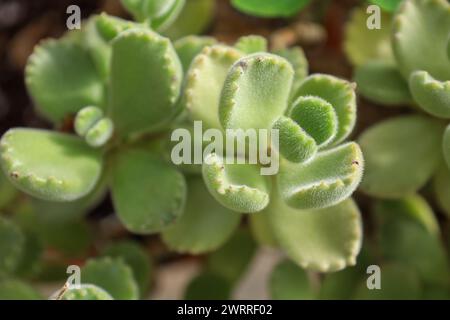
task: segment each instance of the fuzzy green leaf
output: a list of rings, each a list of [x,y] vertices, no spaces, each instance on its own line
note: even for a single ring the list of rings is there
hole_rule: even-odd
[[[352,131],[354,127],[356,119],[356,108],[355,85],[351,83],[333,76],[320,74],[316,74],[306,78],[302,83],[295,95],[296,98],[302,96],[313,96],[321,98],[328,102],[334,107],[338,120],[338,132],[333,142],[335,144],[344,140]]]
[[[101,13],[103,14],[99,15],[95,23],[99,33],[106,41],[110,41],[116,37],[122,32],[126,30],[133,29],[140,29],[140,28],[144,29],[148,27],[144,24],[137,23],[108,15],[105,13]]]
[[[48,119],[55,122],[60,122],[67,116],[75,113],[82,108],[88,105],[96,105],[100,106],[103,104],[104,94],[103,86],[101,78],[87,51],[79,45],[67,39],[57,41],[53,40],[49,40],[38,46],[30,57],[26,69],[26,83],[29,91],[37,105],[38,110]]]
[[[412,95],[421,108],[430,114],[440,118],[450,119],[450,81],[442,82],[435,79],[426,71],[417,71],[412,73],[409,79],[409,85]]]
[[[234,159],[233,163],[226,163],[231,162],[212,152],[205,158],[202,170],[204,180],[209,191],[217,201],[226,207],[237,212],[252,213],[260,211],[268,205],[271,186],[271,182],[267,176],[262,176],[260,172],[261,166],[254,164],[240,164]]]
[[[411,73],[417,70],[425,70],[434,78],[444,81],[450,79],[450,63],[447,56],[447,45],[448,35],[450,28],[450,4],[445,0],[410,0],[403,2],[396,14],[394,21],[393,34],[393,47],[396,59],[404,76],[408,79]]]
[[[303,96],[296,100],[291,108],[289,116],[304,130],[313,138],[319,147],[327,146],[336,136],[338,128],[338,121],[337,116],[332,105],[326,101],[320,98],[311,96]]]
[[[395,65],[389,62],[373,60],[357,67],[355,71],[355,77],[354,79],[358,86],[357,89],[360,94],[369,100],[384,105],[395,106],[409,104],[412,100],[407,83]]]
[[[222,128],[219,119],[219,104],[221,92],[229,69],[235,61],[239,59],[242,54],[238,51],[232,48],[220,45],[207,47],[194,59],[187,75],[185,94],[184,98],[186,106],[190,113],[190,117],[194,120],[198,120],[203,121],[203,125],[210,128]]]
[[[305,163],[299,164],[289,163],[283,160],[280,165],[280,172],[277,178],[278,186],[280,194],[286,203],[294,208],[303,209],[325,208],[336,204],[346,199],[354,192],[361,180],[364,164],[364,162],[360,148],[356,143],[351,142],[335,148],[318,153],[314,159]]]
[[[277,264],[270,277],[270,291],[272,299],[283,300],[311,300],[315,298],[315,293],[314,293],[307,273],[299,267],[299,266],[288,260],[284,260]]]
[[[110,294],[103,289],[95,285],[89,284],[82,284],[79,288],[75,287],[67,289],[60,297],[61,300],[113,300]],[[59,292],[57,292],[52,296],[58,296]]]
[[[182,66],[169,40],[151,31],[132,29],[123,32],[113,40],[112,66],[111,75],[111,106],[110,115],[118,132],[124,136],[129,134],[155,130],[162,126],[176,114],[175,103],[179,96],[182,78]]]
[[[74,124],[74,128],[76,133],[81,136],[85,136],[90,129],[103,117],[103,112],[100,108],[93,106],[87,106],[79,111],[76,116]]]
[[[282,49],[274,53],[284,58],[290,62],[294,70],[294,78],[291,93],[294,94],[300,87],[302,82],[308,75],[308,70],[309,66],[306,57],[302,48],[297,46],[297,47]]]
[[[112,259],[108,257],[93,259],[88,260],[81,270],[81,282],[84,284],[93,284],[107,291],[114,299],[123,300],[136,300],[139,296],[139,289],[134,279],[132,269],[120,259]]]
[[[0,300],[42,300],[42,297],[36,290],[26,283],[19,280],[11,279],[0,280]]]
[[[127,229],[135,233],[146,234],[158,232],[174,222],[182,215],[186,197],[186,183],[181,173],[146,150],[134,149],[124,149],[114,157],[112,182],[112,196],[118,216]]]
[[[338,271],[350,265],[354,265],[361,246],[362,236],[362,223],[359,210],[354,201],[349,199],[335,206],[324,209],[314,210],[300,210],[289,207],[278,197],[274,197],[267,209],[277,241],[282,249],[286,252],[287,256],[299,265],[306,269],[323,272]]]
[[[441,140],[443,129],[440,123],[432,119],[421,116],[414,115],[394,118],[380,123],[368,129],[360,136],[359,140],[366,162],[365,174],[361,186],[362,191],[374,196],[385,198],[398,198],[416,191],[426,183],[438,166],[440,159]]]
[[[71,201],[81,198],[93,190],[100,177],[102,169],[102,153],[90,148],[81,140],[77,137],[65,134],[33,129],[23,129],[19,128],[9,130],[2,138],[0,143],[1,151],[1,165],[14,185],[23,191],[42,199],[54,201]]]
[[[268,50],[268,44],[267,40],[263,37],[255,35],[251,35],[247,36],[243,36],[239,38],[235,44],[235,48],[246,54],[250,54],[262,52],[267,52]]]
[[[243,58],[236,62],[230,70],[225,81],[220,100],[219,114],[220,122],[224,128],[235,129],[270,129],[274,123],[286,110],[289,99],[290,91],[293,80],[294,72],[290,63],[283,58],[275,55],[264,53],[257,53]]]
[[[15,224],[8,220],[0,216],[0,278],[5,274],[10,274],[15,270],[19,263],[24,250],[25,242],[25,237],[23,233]]]
[[[205,47],[215,45],[217,42],[215,38],[209,37],[204,36],[204,37],[190,35],[180,39],[174,42],[174,47],[178,55],[180,60],[183,67],[183,71],[186,72],[188,71],[191,64],[195,57],[202,52]]]
[[[279,134],[279,151],[281,155],[289,161],[296,163],[305,162],[315,156],[318,148],[314,139],[297,123],[290,118],[282,116],[274,123],[273,129],[278,130]]]
[[[295,15],[299,11],[309,4],[311,0],[268,0],[264,1],[256,0],[232,0],[231,2],[233,6],[244,13],[260,17],[270,18],[277,17],[289,17]]]
[[[208,192],[200,178],[192,178],[188,183],[188,194],[185,212],[176,223],[170,226],[162,232],[163,241],[173,250],[180,252],[187,252],[195,254],[215,250],[226,242],[238,226],[240,219],[240,215],[221,206],[217,202]]]

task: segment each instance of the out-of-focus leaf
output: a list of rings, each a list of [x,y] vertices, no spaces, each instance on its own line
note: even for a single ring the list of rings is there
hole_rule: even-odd
[[[232,287],[228,280],[218,275],[211,273],[206,272],[199,275],[192,280],[189,284],[186,290],[184,298],[187,300],[226,300],[230,298]]]
[[[279,263],[272,272],[270,279],[270,291],[272,299],[287,300],[309,300],[314,299],[316,295],[310,282],[307,272],[299,267],[299,266],[288,260],[284,260]]]
[[[261,17],[269,18],[278,17],[289,17],[294,15],[310,3],[311,0],[267,0],[263,1],[259,0],[232,0],[231,2],[234,7],[243,12],[247,14],[256,16]]]

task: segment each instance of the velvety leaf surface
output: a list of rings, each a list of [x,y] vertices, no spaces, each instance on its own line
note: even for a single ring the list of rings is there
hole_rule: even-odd
[[[335,206],[324,209],[314,210],[300,210],[289,207],[278,197],[274,197],[267,209],[278,243],[290,259],[305,269],[323,272],[331,272],[341,270],[347,266],[354,265],[361,246],[362,236],[362,229],[360,212],[353,200],[349,199]]]
[[[180,252],[186,252],[196,254],[215,250],[225,243],[230,237],[239,224],[241,214],[229,210],[220,205],[208,192],[200,178],[191,178],[188,183],[188,193],[185,211],[178,221],[162,232],[163,241],[173,250]]]
[[[290,62],[294,70],[294,78],[291,93],[294,94],[298,90],[301,85],[301,82],[307,77],[308,73],[309,66],[303,50],[301,47],[296,46],[296,47],[289,48],[278,50],[274,53],[284,58]]]
[[[237,129],[270,129],[275,121],[283,114],[287,107],[291,87],[293,80],[294,72],[290,63],[285,59],[275,55],[264,53],[257,53],[243,58],[236,62],[228,73],[223,88],[220,101],[219,114],[220,122],[224,128]]]
[[[1,163],[4,170],[14,185],[23,191],[42,199],[54,201],[72,201],[80,198],[92,191],[100,177],[102,169],[102,154],[86,145],[83,141],[75,136],[42,130],[17,128],[9,130],[2,138],[0,143],[1,151]]]
[[[122,32],[126,30],[133,29],[143,29],[147,28],[146,24],[141,24],[126,20],[116,17],[105,14],[107,13],[103,13],[99,15],[95,23],[99,34],[103,37],[105,41],[110,41],[116,37]]]
[[[269,202],[269,196],[271,188],[271,180],[266,176],[261,175],[260,171],[261,167],[255,164],[241,164],[236,162],[228,164],[227,160],[214,153],[212,153],[205,158],[202,170],[203,174],[203,178],[208,189],[215,199],[224,206],[234,211],[246,213],[251,213],[260,211],[266,207]]]
[[[288,17],[294,15],[303,8],[310,3],[311,0],[268,0],[264,1],[254,0],[232,0],[231,2],[234,7],[243,12],[250,15],[269,18],[278,17]]]
[[[366,162],[365,174],[360,187],[363,191],[371,195],[384,198],[398,198],[414,192],[422,187],[431,176],[438,165],[440,160],[441,137],[443,129],[440,123],[432,119],[416,115],[393,118],[380,123],[368,129],[360,136],[359,140]]]
[[[182,67],[177,55],[169,40],[151,31],[132,29],[120,34],[112,43],[113,48],[111,69],[111,82],[110,89],[111,106],[110,115],[118,132],[124,136],[134,133],[140,133],[154,130],[160,127],[174,115],[176,111],[174,106],[179,96],[182,78]]]
[[[360,148],[356,143],[351,142],[335,148],[318,153],[314,159],[305,163],[297,164],[284,161],[280,162],[280,171],[277,177],[278,188],[281,196],[287,204],[294,208],[303,209],[309,209],[329,207],[346,199],[355,191],[361,180],[364,166],[364,162]]]
[[[60,299],[63,300],[113,300],[110,294],[103,289],[97,286],[90,284],[83,284],[78,288],[70,288],[61,295]],[[55,293],[56,295],[59,293]]]
[[[239,38],[235,44],[235,48],[246,54],[251,54],[260,52],[264,52],[268,51],[268,43],[266,39],[264,37],[255,35],[252,35],[248,36],[243,36]]]
[[[307,273],[294,263],[288,260],[283,260],[276,266],[271,275],[269,284],[271,297],[272,299],[283,300],[311,300],[315,298],[315,294],[310,283]]]
[[[54,41],[56,40],[49,40],[36,47],[27,64],[26,71],[26,81],[27,87],[39,110],[45,117],[54,122],[59,122],[63,120],[65,116],[75,113],[82,108],[88,105],[102,105],[104,97],[104,92],[101,77],[97,72],[96,68],[87,50],[72,41],[66,40]]]
[[[175,22],[182,12],[186,4],[187,0],[175,0],[172,4],[169,10],[168,10],[163,14],[150,20],[150,25],[152,29],[161,32],[165,31],[168,28]]]
[[[146,234],[158,232],[176,221],[182,215],[186,197],[186,183],[183,176],[175,168],[164,162],[147,150],[137,149],[123,149],[114,156],[114,164],[112,176],[112,197],[118,216],[127,229],[135,233]]]
[[[183,67],[183,71],[186,72],[188,71],[191,64],[195,57],[202,52],[205,47],[215,45],[217,41],[215,38],[204,36],[203,37],[190,35],[182,38],[174,42],[174,47],[177,53],[181,63]]]

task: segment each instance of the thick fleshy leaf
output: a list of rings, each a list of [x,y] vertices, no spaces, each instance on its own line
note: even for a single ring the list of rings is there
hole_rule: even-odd
[[[121,0],[121,3],[126,10],[137,20],[144,20],[146,17],[144,9],[144,7],[149,0]]]
[[[80,138],[70,135],[41,130],[17,128],[9,130],[2,138],[0,143],[1,151],[1,163],[5,172],[16,187],[36,197],[52,201],[73,201],[86,195],[93,190],[101,175],[103,161],[101,152],[88,147]]]
[[[112,258],[120,258],[131,268],[133,272],[134,278],[140,289],[141,297],[144,297],[148,289],[150,284],[150,280],[152,272],[152,266],[149,254],[137,243],[132,241],[123,241],[112,244],[103,251],[102,256],[108,256]]]
[[[189,300],[226,300],[230,299],[232,288],[231,283],[227,280],[219,275],[209,272],[205,272],[193,278],[186,289],[184,299]]]
[[[33,54],[30,57],[26,69],[26,81],[27,87],[35,102],[39,111],[47,118],[55,122],[60,122],[67,116],[75,113],[82,108],[88,105],[103,105],[104,93],[102,80],[87,50],[72,41],[66,39],[57,41],[51,40],[47,41],[36,47]]]
[[[239,38],[235,44],[235,48],[246,54],[251,54],[261,52],[267,52],[268,50],[268,43],[266,39],[264,37],[255,35],[252,35],[248,36],[243,36]]]
[[[421,188],[429,179],[439,164],[441,151],[441,140],[443,129],[442,125],[436,120],[416,115],[393,118],[380,123],[368,129],[360,136],[359,140],[365,159],[365,172],[361,187],[364,192],[377,197],[388,198],[398,198],[414,192]]]
[[[4,208],[6,206],[17,196],[18,192],[18,190],[12,185],[8,179],[0,169],[0,210]]]
[[[318,153],[315,158],[305,163],[300,164],[290,163],[283,160],[280,164],[280,172],[277,178],[279,191],[281,196],[288,205],[294,208],[303,209],[325,208],[336,204],[348,198],[355,190],[361,181],[364,165],[364,160],[359,146],[355,143],[351,142],[335,148]]]
[[[231,163],[213,152],[206,157],[202,168],[203,178],[209,191],[217,201],[226,207],[237,212],[252,213],[263,210],[268,204],[271,187],[271,180],[266,176],[261,175],[261,167],[256,164],[239,163],[235,160]]]
[[[274,123],[273,129],[278,130],[279,134],[279,151],[281,155],[289,161],[296,163],[305,162],[315,156],[318,148],[314,138],[309,135],[300,125],[290,118],[283,116]]]
[[[411,93],[415,100],[423,110],[436,117],[448,119],[450,118],[450,80],[448,81],[442,82],[435,79],[426,71],[417,71],[412,73],[409,79],[409,85]]]
[[[162,232],[163,241],[173,250],[180,252],[187,252],[195,254],[211,251],[216,249],[225,243],[230,237],[235,229],[238,227],[241,215],[225,208],[218,203],[208,192],[200,178],[193,178],[188,181],[188,194],[186,206],[184,213],[177,222]]]
[[[16,266],[14,273],[17,276],[23,278],[29,278],[33,277],[37,275],[41,269],[44,250],[42,240],[35,234],[31,232],[24,231],[25,240],[21,256]]]
[[[433,77],[439,80],[445,81],[450,79],[450,63],[447,56],[447,43],[450,26],[450,4],[445,0],[411,0],[409,1],[404,1],[397,12],[394,20],[393,35],[393,45],[394,51],[397,61],[404,76],[408,79],[411,73],[417,70],[426,70]],[[433,57],[429,58],[424,59],[424,57]]]
[[[319,294],[319,298],[323,300],[349,300],[353,295],[356,287],[362,279],[367,278],[367,274],[363,271],[358,268],[360,262],[358,260],[356,266],[347,268],[338,272],[326,274],[321,284]]]
[[[134,149],[124,149],[115,155],[112,177],[112,196],[118,216],[127,229],[135,233],[144,234],[159,232],[180,217],[183,211],[186,197],[186,183],[182,174],[168,164],[162,161],[150,152],[146,150]]]
[[[302,96],[315,96],[323,99],[332,105],[335,109],[336,114],[338,118],[338,132],[333,142],[335,144],[345,139],[352,131],[354,127],[356,119],[356,108],[355,85],[347,81],[328,75],[316,74],[306,78],[302,83],[295,95],[296,98]]]
[[[297,47],[282,49],[274,53],[288,60],[291,64],[294,70],[294,78],[291,93],[295,94],[301,85],[301,82],[307,77],[309,65],[302,48],[297,46]]]
[[[398,7],[403,0],[371,0],[369,1],[379,6],[385,10],[389,12],[394,12]]]
[[[202,121],[205,127],[214,128],[221,128],[219,120],[219,106],[220,96],[228,71],[234,62],[240,58],[242,54],[238,51],[230,47],[218,45],[217,46],[207,47],[193,61],[187,76],[185,92],[185,104],[190,113],[190,117],[194,120],[198,120]]]
[[[368,100],[385,105],[393,106],[409,104],[412,100],[407,81],[403,77],[397,67],[397,66],[389,62],[373,60],[357,67],[355,71],[355,77],[354,79],[357,84],[357,91]]]
[[[362,65],[372,60],[376,60],[393,61],[394,59],[390,41],[392,28],[391,25],[392,16],[382,11],[381,18],[381,29],[367,29],[368,14],[366,12],[366,6],[353,10],[349,21],[346,25],[346,35],[344,44],[344,48],[347,56],[351,63],[356,66]]]
[[[226,78],[223,88],[220,101],[219,114],[220,122],[224,128],[235,129],[270,129],[276,120],[283,114],[287,107],[294,74],[291,64],[285,59],[275,55],[264,53],[257,53],[243,58],[236,62],[230,70]]]
[[[11,279],[0,280],[0,300],[41,300],[44,298],[36,290],[26,283],[19,280]]]
[[[164,31],[168,28],[175,22],[182,12],[186,4],[186,0],[176,0],[174,1],[170,0],[172,4],[169,10],[167,10],[164,14],[154,18],[150,20],[150,25],[153,30],[160,32]]]
[[[207,265],[208,270],[223,277],[232,283],[236,283],[244,273],[249,265],[253,257],[257,247],[254,241],[249,233],[243,230],[238,230],[226,244],[216,251],[210,254],[208,258]]]
[[[335,206],[324,209],[314,210],[300,210],[289,207],[278,197],[274,197],[267,210],[278,242],[289,258],[305,269],[323,272],[338,271],[350,265],[354,265],[361,246],[362,236],[362,223],[359,210],[353,200],[349,199]]]
[[[284,260],[277,264],[270,277],[270,293],[272,299],[283,300],[310,300],[316,297],[309,279],[307,272],[294,263],[288,260]]]
[[[435,174],[433,181],[435,197],[441,209],[450,217],[450,172],[448,167],[446,164],[442,164]]]
[[[25,237],[22,231],[12,222],[0,216],[0,278],[6,274],[11,274],[15,269],[19,263],[24,250],[25,242]]]
[[[77,287],[68,288],[64,293],[57,292],[52,296],[59,297],[60,300],[113,300],[110,294],[103,289],[95,285],[89,284],[83,284]]]
[[[96,21],[96,26],[100,35],[104,38],[105,41],[110,41],[116,37],[122,32],[126,30],[133,29],[137,29],[141,28],[144,29],[148,27],[144,24],[141,24],[126,20],[116,17],[105,14],[107,13],[103,13],[99,15]]]
[[[177,55],[169,40],[151,31],[132,29],[121,33],[112,43],[113,48],[110,92],[111,96],[111,106],[110,115],[119,134],[124,136],[135,133],[140,133],[157,129],[161,127],[174,116],[176,111],[175,104],[179,96],[182,78],[182,67]]]
[[[195,57],[202,52],[205,47],[215,45],[217,41],[213,38],[204,36],[204,37],[190,35],[180,39],[174,42],[174,47],[178,55],[180,60],[183,67],[184,72],[188,71],[191,64]]]
[[[103,289],[111,295],[114,299],[121,300],[136,300],[139,296],[139,289],[133,275],[132,269],[120,259],[112,259],[108,257],[100,258],[88,260],[81,270],[81,282],[84,284],[93,284]]]
[[[276,238],[274,234],[273,227],[271,224],[270,218],[266,210],[265,210],[257,214],[250,215],[249,219],[250,229],[253,236],[255,240],[258,244],[262,246],[277,247],[277,243]]]
[[[303,8],[310,3],[311,0],[268,0],[264,1],[256,0],[232,0],[231,2],[234,7],[243,12],[252,15],[256,16],[269,18],[278,17],[289,17],[294,15]]]
[[[336,136],[338,128],[338,121],[337,116],[332,105],[326,101],[320,98],[311,96],[301,96],[294,102],[289,115],[295,122],[313,138],[319,147],[325,146],[333,140]]]

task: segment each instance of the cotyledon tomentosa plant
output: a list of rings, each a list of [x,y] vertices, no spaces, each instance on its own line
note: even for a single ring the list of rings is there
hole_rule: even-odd
[[[382,15],[382,30],[368,30],[364,27],[365,21],[364,12],[356,11],[348,26],[347,52],[350,59],[356,66],[355,77],[360,93],[368,99],[383,105],[409,105],[422,112],[387,120],[368,129],[359,139],[366,158],[366,172],[361,186],[362,190],[373,196],[387,198],[398,198],[406,196],[422,188],[433,175],[436,196],[443,209],[450,214],[450,204],[448,194],[450,187],[450,174],[449,170],[450,158],[450,128],[445,129],[446,119],[450,119],[450,53],[449,49],[450,21],[450,4],[444,0],[404,0],[392,17],[388,14]],[[366,39],[371,39],[367,44]]]

